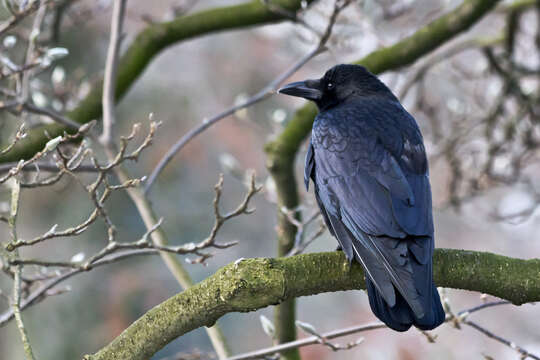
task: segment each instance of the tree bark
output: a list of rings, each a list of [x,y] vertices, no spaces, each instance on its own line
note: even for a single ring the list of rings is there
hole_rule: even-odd
[[[467,30],[477,22],[497,4],[499,0],[466,0],[454,10],[440,17],[408,37],[391,46],[377,50],[354,63],[364,66],[370,71],[377,74],[407,66],[429,53],[459,34]],[[293,158],[302,143],[310,133],[314,118],[318,112],[314,103],[309,102],[297,111],[277,140],[266,146],[274,152],[278,151],[289,158]],[[522,6],[531,6],[528,1]],[[518,5],[510,6],[514,7],[519,7]]]
[[[288,20],[286,16],[270,10],[261,0],[253,0],[246,3],[234,6],[220,7],[180,17],[172,21],[150,25],[137,36],[120,60],[118,67],[116,93],[116,100],[121,99],[155,56],[169,46],[197,37],[213,33]],[[26,138],[22,140],[8,153],[0,157],[0,163],[11,162],[30,158],[37,152],[43,149],[47,141],[51,138],[62,135],[64,131],[74,131],[58,124],[49,124],[28,130]],[[100,80],[74,110],[66,115],[76,122],[82,124],[101,117],[102,80]],[[271,3],[293,13],[301,7],[301,0],[275,0]],[[310,0],[306,3],[310,3],[314,0]]]
[[[109,344],[94,355],[86,355],[86,360],[140,360],[147,359],[177,337],[202,326],[211,326],[222,316],[231,312],[249,312],[271,305],[278,304],[293,298],[321,293],[365,288],[364,275],[361,266],[355,263],[350,268],[342,252],[330,252],[300,255],[286,258],[269,259],[265,258],[244,260],[237,264],[229,264],[205,280],[174,296],[150,310]],[[540,259],[524,260],[507,257],[490,253],[448,249],[436,249],[434,257],[434,280],[438,286],[477,291],[506,299],[517,305],[540,300]]]

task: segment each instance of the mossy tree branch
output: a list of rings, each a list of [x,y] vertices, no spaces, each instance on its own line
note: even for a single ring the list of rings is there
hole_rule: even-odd
[[[261,0],[254,0],[240,5],[216,8],[181,17],[169,22],[157,23],[149,26],[139,34],[121,58],[118,67],[117,82],[115,95],[117,100],[123,97],[131,86],[143,72],[147,66],[159,52],[171,45],[200,36],[222,31],[272,23],[289,19],[286,15],[271,10]],[[50,124],[29,130],[26,138],[22,140],[8,153],[0,157],[0,163],[11,162],[29,158],[42,149],[47,141],[46,133],[53,138],[62,134],[67,128],[57,124]],[[99,81],[75,109],[66,115],[80,125],[101,117],[102,81]],[[283,9],[294,13],[301,7],[301,0],[275,0],[271,3]]]
[[[365,287],[364,276],[361,266],[355,263],[350,268],[342,252],[331,252],[300,255],[286,258],[268,259],[249,259],[236,264],[227,265],[208,278],[183,292],[176,295],[150,310],[108,345],[94,355],[87,355],[86,360],[147,359],[177,337],[202,326],[210,326],[222,316],[231,312],[247,312],[283,302],[293,298],[327,292],[360,289]],[[436,249],[434,256],[434,280],[438,286],[477,291],[506,299],[516,304],[540,301],[540,259],[524,260],[507,257],[490,253],[447,249]]]
[[[396,44],[373,52],[355,63],[365,66],[371,71],[377,74],[409,65],[454,37],[469,28],[497,4],[498,0],[466,0],[463,4],[447,14],[442,16]],[[278,198],[282,199],[279,205],[292,208],[298,205],[298,196],[294,171],[294,164],[298,150],[305,139],[311,131],[313,120],[317,112],[315,105],[308,103],[299,109],[276,140],[266,144],[265,149],[267,156],[267,167],[272,174],[278,190]],[[288,226],[281,226],[280,236],[284,235],[288,238],[289,233],[296,230],[290,222]]]
[[[278,256],[283,256],[289,252],[294,244],[297,229],[280,209],[295,209],[299,204],[299,198],[294,170],[296,154],[301,144],[311,130],[312,123],[317,111],[314,105],[310,103],[299,110],[277,140],[266,145],[267,159],[267,167],[276,185],[278,204]],[[459,7],[447,15],[441,17],[409,37],[392,46],[374,52],[356,63],[366,66],[371,72],[378,73],[408,65],[461,32],[467,29],[477,21],[498,2],[494,0],[467,0]],[[276,329],[276,338],[279,343],[290,341],[296,339],[296,329],[294,324],[295,314],[295,300],[291,299],[276,307],[274,316]],[[285,359],[299,359],[298,349],[282,354]]]
[[[440,17],[417,31],[412,35],[391,46],[373,52],[354,63],[364,66],[374,73],[378,74],[390,70],[394,70],[409,65],[442,45],[449,40],[468,29],[477,22],[497,4],[500,0],[465,0],[462,4],[452,11]],[[310,133],[313,121],[317,111],[316,107],[312,103],[308,103],[297,111],[284,130],[276,140],[266,146],[267,153],[274,154],[272,166],[286,168],[292,167],[288,162],[294,162],[295,156],[301,144]]]

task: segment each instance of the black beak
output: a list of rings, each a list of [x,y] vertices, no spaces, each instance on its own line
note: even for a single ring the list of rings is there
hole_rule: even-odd
[[[322,92],[320,89],[320,80],[305,80],[307,81],[294,82],[286,85],[278,90],[278,93],[284,94],[292,96],[301,97],[306,99],[315,101],[320,100],[322,96]]]

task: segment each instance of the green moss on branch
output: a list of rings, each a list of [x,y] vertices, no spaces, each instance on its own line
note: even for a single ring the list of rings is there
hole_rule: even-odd
[[[277,197],[277,240],[278,248],[277,255],[280,257],[285,256],[291,251],[294,246],[296,236],[298,229],[289,219],[282,209],[296,209],[299,204],[299,196],[294,171],[294,153],[290,157],[279,151],[274,151],[267,149],[267,167],[275,184]],[[278,343],[284,343],[296,340],[296,303],[294,297],[282,303],[274,308],[274,314],[275,338]],[[300,360],[299,350],[295,348],[281,353],[281,360]],[[298,212],[293,215],[299,222],[301,220]]]
[[[435,250],[434,261],[434,278],[437,285],[452,288],[482,292],[508,300],[517,305],[540,300],[540,259],[521,260],[490,253],[454,250]]]
[[[391,46],[373,52],[355,63],[364,66],[374,73],[378,74],[390,70],[394,70],[411,64],[420,58],[432,51],[457,35],[467,30],[493,8],[500,0],[466,0],[459,7],[435,20],[408,37]],[[284,156],[283,162],[294,158],[296,153],[304,139],[309,135],[317,109],[312,103],[308,103],[298,110],[285,129],[275,141],[267,145],[267,151],[274,153],[276,158]]]
[[[94,355],[86,356],[87,360],[147,359],[177,337],[202,326],[210,326],[222,316],[231,312],[249,312],[297,297],[344,290],[364,289],[365,283],[361,266],[355,263],[350,269],[342,252],[333,252],[300,255],[292,257],[275,259],[251,259],[226,266],[202,282],[176,295],[152,309],[135,322],[112,342]],[[437,249],[434,258],[434,279],[438,286],[476,291],[493,295],[517,304],[540,301],[540,259],[526,260],[511,258],[490,253],[447,249]]]
[[[272,11],[259,0],[254,0],[243,4],[212,9],[181,17],[169,22],[153,24],[149,26],[138,35],[119,62],[117,79],[116,96],[118,100],[123,96],[157,54],[168,46],[193,38],[217,32],[234,29],[239,29],[251,26],[267,24],[288,19],[282,15]],[[0,163],[11,162],[29,158],[42,149],[47,141],[46,132],[52,137],[60,135],[68,129],[55,123],[29,130],[26,138],[18,143],[12,151],[0,157]],[[93,88],[87,97],[72,111],[66,115],[76,122],[83,124],[101,116],[102,83],[100,80]],[[271,2],[288,11],[294,12],[300,8],[301,0],[275,0]]]
[[[312,103],[308,103],[298,111],[285,129],[276,140],[266,145],[265,149],[267,154],[267,166],[276,185],[278,204],[278,255],[283,257],[293,246],[297,229],[280,210],[284,207],[288,209],[295,209],[299,204],[297,186],[294,170],[296,154],[301,144],[310,132],[313,120],[317,112],[316,108]],[[439,18],[409,37],[392,46],[374,52],[357,62],[365,66],[373,72],[378,73],[408,65],[445,42],[457,34],[467,29],[496,4],[496,0],[469,0],[453,11],[446,15]],[[275,321],[278,343],[295,340],[296,329],[294,324],[295,300],[290,300],[275,308]],[[285,359],[298,359],[298,353],[296,349],[292,352],[283,355]]]

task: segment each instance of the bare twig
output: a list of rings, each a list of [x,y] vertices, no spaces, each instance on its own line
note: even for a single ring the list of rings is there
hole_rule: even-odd
[[[363,338],[358,339],[357,341],[349,343],[344,346],[339,344],[332,343],[323,335],[319,334],[313,325],[299,321],[295,321],[296,326],[300,328],[306,332],[318,338],[320,344],[325,346],[329,348],[333,351],[348,350],[352,348],[357,346],[363,342]]]
[[[103,131],[100,140],[103,145],[110,146],[112,142],[113,132],[113,126],[115,122],[115,113],[114,109],[115,105],[116,77],[117,63],[120,46],[122,38],[122,27],[127,0],[115,0],[114,2],[111,26],[111,33],[107,55],[104,78],[102,104],[103,112]]]
[[[328,340],[353,334],[366,331],[386,328],[386,325],[382,323],[374,323],[370,324],[366,324],[333,331],[317,336],[313,336],[303,339],[281,344],[276,346],[230,357],[226,360],[237,360],[256,359],[282,352],[291,349],[321,343],[321,338]]]
[[[444,50],[439,52],[432,56],[421,65],[418,68],[412,77],[410,77],[402,87],[400,94],[401,99],[405,98],[413,86],[421,80],[425,76],[428,71],[438,64],[445,61],[458,54],[467,50],[485,47],[502,43],[504,40],[504,36],[500,36],[492,38],[470,38],[454,44]]]
[[[11,18],[5,21],[0,24],[0,36],[4,35],[8,31],[18,24],[21,21],[34,12],[39,9],[42,4],[45,5],[52,1],[33,1],[24,9],[20,11],[13,14]]]
[[[31,164],[27,164],[20,170],[27,172],[38,172],[42,171],[47,172],[57,172],[61,170],[58,165],[50,162],[41,161],[37,161]],[[83,172],[94,173],[98,171],[94,166],[90,165],[80,165],[75,168],[69,170],[75,172]],[[0,174],[8,171],[17,166],[19,163],[6,163],[0,164]]]
[[[530,359],[540,360],[540,357],[530,353],[525,349],[519,346],[513,342],[506,339],[500,336],[495,334],[487,329],[481,326],[477,323],[470,320],[463,320],[462,323],[467,325],[475,329],[488,337],[493,339],[515,350],[522,356],[521,359],[532,358]]]
[[[318,228],[307,240],[301,241],[291,249],[291,251],[285,256],[292,256],[297,255],[301,253],[312,243],[318,238],[323,235],[326,230],[326,225],[322,222],[320,222]]]
[[[477,323],[468,319],[469,315],[478,311],[498,306],[511,304],[511,302],[504,300],[497,300],[489,302],[467,309],[459,311],[457,315],[453,312],[449,301],[444,292],[442,297],[444,309],[447,314],[446,321],[451,323],[457,329],[462,329],[461,324],[469,326],[477,330],[488,337],[508,346],[515,350],[521,355],[523,359],[530,358],[537,360],[540,360],[538,356],[529,352],[525,349],[517,345],[513,342],[495,334]]]
[[[3,108],[7,109],[14,114],[18,115],[24,110],[29,113],[32,113],[45,116],[55,122],[63,125],[71,129],[77,130],[81,125],[66,117],[60,114],[53,110],[39,107],[35,105],[28,101],[24,101],[22,100],[15,100],[7,104],[4,104]]]
[[[110,163],[114,164],[117,160],[123,158],[125,149],[120,149],[115,159],[112,138],[114,120],[115,86],[114,79],[120,39],[121,24],[124,16],[124,10],[118,9],[114,13],[111,27],[116,34],[112,34],[109,46],[109,55],[105,71],[108,75],[110,81],[105,81],[103,87],[103,114],[109,118],[104,120],[104,129],[101,140]],[[135,187],[127,187],[127,193],[134,203],[152,239],[154,246],[166,247],[168,243],[165,232],[161,229],[152,230],[158,221],[150,204],[142,191]],[[163,260],[173,275],[183,288],[189,288],[193,283],[192,279],[177,258],[170,253],[160,252]],[[229,351],[224,336],[219,327],[215,325],[206,329],[214,348],[220,359],[227,358]],[[122,165],[112,167],[121,184],[131,181],[128,171]],[[149,138],[148,142],[144,142],[141,147],[133,152],[133,159],[137,158],[140,151],[151,143]],[[108,246],[114,246],[115,242],[110,241]],[[124,5],[117,3],[124,0],[117,0],[116,6]],[[121,140],[124,144],[130,137]],[[116,51],[111,50],[112,46],[116,46]],[[156,129],[158,124],[152,122]],[[197,254],[198,249],[193,250]]]
[[[20,308],[21,311],[43,299],[46,294],[50,289],[76,275],[89,270],[82,267],[70,270],[69,270],[45,282],[37,289],[27,296],[25,299],[21,301]],[[95,262],[91,268],[94,268],[114,263],[118,261],[136,256],[147,255],[152,255],[159,254],[159,252],[155,250],[135,250],[112,254],[112,255]],[[9,310],[0,316],[0,327],[8,323],[14,316],[13,310]]]
[[[22,123],[16,133],[14,138],[8,145],[8,146],[1,150],[0,151],[0,156],[5,154],[9,152],[20,140],[26,137],[25,127],[25,123]],[[10,169],[18,164],[13,164],[14,165],[8,168]]]
[[[15,275],[13,287],[14,290],[13,295],[13,312],[20,334],[26,356],[28,360],[34,360],[35,358],[33,352],[24,324],[21,313],[20,305],[21,297],[21,278],[22,266],[20,265],[15,267]]]
[[[286,256],[291,256],[299,254],[304,251],[306,247],[310,244],[317,238],[324,233],[325,226],[321,223],[317,231],[307,240],[303,242],[303,238],[305,234],[306,227],[316,220],[320,215],[320,211],[318,210],[314,211],[306,220],[302,222],[295,217],[296,213],[301,210],[302,206],[297,207],[297,208],[290,210],[286,208],[281,209],[282,213],[287,216],[287,220],[297,228],[297,233],[296,231],[294,246]]]
[[[348,349],[357,345],[360,341],[355,342],[342,346],[331,343],[328,340],[366,331],[387,328],[385,324],[381,323],[377,323],[355,326],[343,329],[336,330],[319,335],[312,325],[297,322],[297,326],[299,326],[305,331],[315,336],[313,336],[303,339],[281,344],[267,348],[230,357],[226,360],[241,360],[265,358],[291,349],[316,344],[321,344],[329,347],[333,350],[339,350]],[[472,327],[480,331],[487,336],[511,347],[517,351],[523,356],[538,360],[537,356],[518,346],[514,343],[501,337],[496,335],[475,323],[466,319],[466,315],[496,306],[510,304],[510,302],[497,300],[459,311],[457,316],[452,315],[449,303],[446,298],[445,305],[445,310],[450,311],[447,315],[445,322],[455,324],[454,320]],[[434,342],[437,337],[427,332],[422,332],[429,342]]]
[[[228,214],[222,215],[219,209],[223,186],[223,176],[221,173],[219,179],[215,187],[215,191],[216,195],[213,202],[215,221],[209,236],[198,244],[191,245],[195,252],[200,257],[194,260],[190,260],[191,263],[204,263],[205,260],[212,256],[211,254],[201,252],[201,250],[211,247],[222,249],[235,245],[237,242],[219,243],[216,242],[216,238],[219,231],[224,223],[232,218],[237,217],[243,214],[250,214],[254,211],[248,208],[251,198],[263,188],[256,185],[255,174],[252,174],[249,184],[249,188],[242,202],[237,207],[237,208]]]
[[[48,154],[56,150],[56,148],[62,144],[78,139],[85,136],[88,132],[95,124],[95,122],[90,122],[79,127],[77,133],[72,135],[68,134],[64,134],[63,136],[59,136],[51,140],[45,145],[44,149],[38,152],[31,158],[27,160],[20,160],[15,167],[13,167],[4,175],[0,177],[0,184],[4,183],[11,178],[17,175],[21,172],[23,168],[35,163],[42,158]]]
[[[315,28],[308,23],[300,16],[300,12],[296,12],[290,11],[268,0],[261,0],[269,10],[275,13],[285,17],[298,24],[304,27],[320,37],[322,35]]]
[[[202,124],[189,131],[178,140],[167,152],[161,159],[150,175],[145,187],[145,193],[148,193],[150,189],[159,175],[176,154],[180,152],[191,140],[219,121],[229,116],[234,114],[238,111],[257,103],[271,96],[279,88],[280,84],[297,71],[306,63],[314,57],[325,51],[325,48],[319,46],[303,57],[289,69],[272,81],[260,91],[248,99],[221,112],[208,119],[204,119]]]
[[[36,61],[20,66],[13,67],[12,65],[16,65],[14,64],[8,64],[6,60],[8,59],[6,58],[0,58],[0,61],[4,62],[10,70],[9,72],[0,73],[0,80],[4,79],[8,77],[20,74],[41,65],[41,61]],[[7,95],[12,96],[15,94],[4,94]]]
[[[39,107],[25,101],[22,106],[24,110],[33,113],[46,116],[54,121],[67,127],[73,129],[78,129],[82,124],[77,123],[70,119],[52,110]]]
[[[486,303],[476,306],[472,308],[460,311],[457,315],[458,317],[463,319],[467,317],[468,315],[481,310],[492,307],[497,306],[510,304],[512,303],[506,300],[500,300],[498,301],[486,302]]]
[[[16,265],[13,271],[13,290],[12,309],[17,325],[23,345],[23,346],[27,360],[34,360],[33,352],[21,314],[21,285],[22,265]],[[14,242],[17,241],[17,229],[16,231],[17,218],[19,213],[20,185],[18,179],[13,179],[11,186],[11,201],[10,212],[8,220],[8,225],[10,229],[11,240]],[[13,254],[7,254],[6,259],[18,259],[19,255],[16,250]]]
[[[145,193],[148,193],[156,179],[163,170],[176,154],[180,152],[183,148],[186,145],[198,135],[219,121],[235,113],[240,110],[253,105],[265,99],[274,94],[281,84],[309,61],[316,56],[327,50],[325,45],[330,36],[339,12],[349,5],[350,1],[336,1],[334,10],[325,31],[321,37],[317,46],[303,57],[287,70],[272,81],[256,94],[239,104],[235,105],[208,119],[204,119],[202,124],[194,128],[181,137],[166,153],[159,162],[150,175],[145,187]]]
[[[47,7],[47,4],[43,2],[37,2],[40,3],[39,8],[35,17],[27,48],[24,66],[34,63],[33,59],[37,40],[39,35],[41,31],[41,27],[44,20]],[[34,72],[32,67],[26,71],[22,73],[21,87],[20,96],[20,100],[23,104],[27,101],[30,93],[30,80]]]

